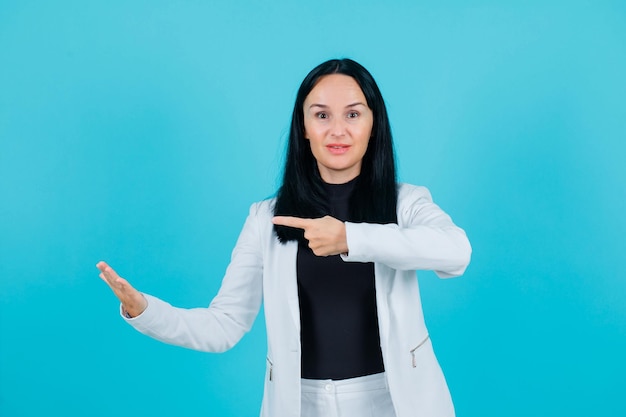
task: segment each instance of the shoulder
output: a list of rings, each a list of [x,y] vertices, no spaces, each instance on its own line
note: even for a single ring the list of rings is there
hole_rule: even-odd
[[[404,183],[399,183],[397,187],[398,193],[398,206],[408,204],[410,205],[418,201],[432,202],[432,197],[430,192],[427,187]]]
[[[248,237],[255,236],[261,240],[255,240],[256,243],[262,244],[268,236],[272,235],[273,226],[272,222],[274,199],[267,199],[252,204],[250,208],[242,229],[241,235]]]
[[[264,218],[269,218],[273,217],[274,210],[274,206],[277,198],[269,198],[264,200],[253,203],[250,208],[250,215],[252,216]]]
[[[414,219],[422,213],[424,213],[434,206],[430,191],[426,187],[402,183],[398,185],[398,192],[397,209],[398,221],[400,225],[404,225],[412,223]]]
[[[450,226],[454,226],[450,218],[437,204],[433,202],[430,191],[425,187],[406,184],[401,184],[398,190],[398,197],[397,212],[399,225],[432,224]]]

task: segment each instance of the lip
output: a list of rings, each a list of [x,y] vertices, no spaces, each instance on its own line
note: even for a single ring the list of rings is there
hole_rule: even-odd
[[[325,146],[331,154],[336,155],[340,155],[344,154],[349,150],[351,146],[350,145],[342,144],[329,144]]]

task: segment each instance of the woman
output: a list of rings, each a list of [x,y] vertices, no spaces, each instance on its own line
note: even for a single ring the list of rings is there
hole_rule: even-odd
[[[221,352],[230,348],[249,330],[264,301],[268,343],[267,369],[261,415],[266,417],[327,416],[454,416],[454,410],[445,380],[434,354],[424,322],[415,270],[433,270],[441,277],[461,276],[470,260],[471,249],[464,232],[434,204],[426,188],[396,183],[392,139],[385,104],[376,83],[367,70],[350,59],[326,61],[311,71],[300,86],[294,107],[283,181],[276,198],[253,204],[236,245],[220,290],[207,309],[179,309],[135,289],[103,262],[98,263],[101,275],[121,301],[123,317],[139,331],[162,341],[204,351]]]

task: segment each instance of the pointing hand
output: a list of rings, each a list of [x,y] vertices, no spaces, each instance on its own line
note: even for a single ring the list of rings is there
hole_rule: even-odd
[[[309,242],[309,246],[315,255],[320,256],[327,256],[331,255],[344,254],[348,252],[345,224],[341,221],[335,218],[330,216],[314,219],[293,217],[289,216],[275,216],[272,221],[275,225],[279,225],[302,229],[304,230],[304,236]]]

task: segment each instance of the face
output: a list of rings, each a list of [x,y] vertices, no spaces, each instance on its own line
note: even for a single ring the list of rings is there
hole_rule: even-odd
[[[363,157],[367,149],[373,126],[373,114],[359,85],[352,77],[340,74],[331,74],[321,78],[305,99],[303,108],[304,116],[305,137],[309,140],[312,152],[316,160],[322,178],[326,183],[337,184],[346,183],[360,174]]]

